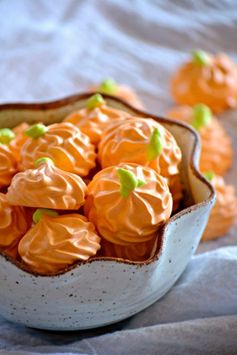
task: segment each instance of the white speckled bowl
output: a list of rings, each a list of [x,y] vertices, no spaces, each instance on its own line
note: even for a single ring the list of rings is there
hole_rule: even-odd
[[[172,217],[162,230],[160,248],[152,259],[143,263],[136,263],[114,258],[98,258],[75,265],[63,273],[53,276],[39,276],[32,274],[21,268],[19,264],[7,258],[4,253],[0,254],[0,314],[9,320],[37,328],[56,330],[69,330],[84,329],[103,326],[126,318],[144,309],[163,296],[172,286],[183,272],[191,256],[195,252],[208,219],[214,200],[214,192],[211,186],[200,174],[197,169],[200,148],[198,138],[195,132],[183,124],[154,116],[137,110],[119,100],[107,96],[108,104],[114,107],[121,108],[137,116],[151,117],[162,123],[175,137],[183,152],[183,160],[181,168],[183,181],[186,189],[185,203],[187,207]],[[34,122],[41,121],[48,123],[60,121],[70,112],[83,106],[89,95],[83,94],[53,102],[42,104],[8,104],[0,106],[0,127],[11,127],[23,121]]]

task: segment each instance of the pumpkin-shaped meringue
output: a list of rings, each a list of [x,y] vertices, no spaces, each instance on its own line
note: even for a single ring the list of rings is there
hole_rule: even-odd
[[[193,107],[187,106],[181,106],[174,109],[167,113],[168,117],[180,120],[193,126],[197,130],[200,135],[202,144],[200,160],[200,169],[203,171],[212,171],[219,175],[224,175],[229,168],[231,167],[233,158],[233,150],[231,140],[224,128],[216,118],[212,116],[211,110],[207,106],[202,104],[199,104]]]
[[[207,105],[215,112],[221,112],[228,108],[232,108],[237,106],[237,64],[234,62],[227,56],[223,54],[212,56],[202,51],[195,51],[191,60],[184,64],[178,69],[173,78],[171,84],[171,88],[172,94],[176,102],[180,104],[194,105],[201,102]]]
[[[209,218],[208,223],[205,230],[203,235],[202,240],[205,241],[218,238],[225,235],[231,228],[235,223],[237,219],[237,200],[234,187],[226,184],[223,178],[219,176],[215,176],[212,172],[207,172],[206,176],[215,188],[216,194],[216,201]]]
[[[41,158],[35,162],[37,168],[26,170],[15,175],[8,189],[7,196],[8,201],[13,205],[19,205],[31,207],[39,207],[53,209],[75,210],[82,206],[85,202],[85,195],[87,191],[87,187],[81,177],[77,175],[60,169],[56,167],[51,159],[47,158]]]
[[[98,157],[102,167],[105,168],[109,166],[116,165],[123,162],[134,163],[150,167],[154,169],[159,174],[168,178],[179,173],[179,169],[178,167],[181,160],[181,151],[171,133],[160,124],[152,119],[135,117],[122,122],[118,122],[106,130],[99,145]]]
[[[130,116],[124,111],[112,108],[108,106],[101,95],[95,94],[87,101],[86,106],[78,111],[72,113],[64,119],[65,122],[69,122],[77,126],[84,133],[90,137],[91,143],[98,144],[101,138],[103,131],[112,123],[117,120],[123,120]]]
[[[95,91],[99,92],[103,94],[106,94],[117,97],[121,99],[138,109],[143,109],[144,107],[143,103],[141,101],[135,91],[130,87],[126,85],[123,85],[116,83],[116,81],[110,78],[103,81],[97,86],[93,86],[90,88],[94,91]]]
[[[128,245],[120,245],[108,242],[103,238],[102,237],[101,244],[101,249],[99,253],[100,256],[105,257],[114,257],[123,259],[137,262],[140,261],[144,261],[149,259],[153,257],[157,249],[158,239],[157,234],[153,238],[146,242],[138,243],[132,243]]]
[[[13,138],[9,144],[9,146],[12,151],[14,155],[18,162],[20,159],[20,152],[22,147],[28,138],[25,132],[29,127],[29,124],[25,122],[22,123],[13,128],[13,130],[12,130],[15,135],[14,140]]]
[[[42,274],[50,274],[59,272],[64,270],[69,266],[78,261],[84,261],[95,255],[100,248],[100,238],[96,233],[94,225],[87,220],[84,216],[78,214],[56,215],[56,211],[39,209],[34,213],[33,219],[36,224],[32,226],[20,241],[18,248],[19,255],[24,263],[33,271]]]
[[[11,206],[7,200],[6,195],[0,192],[0,251],[4,251],[6,253],[12,255],[10,256],[14,256],[18,253],[15,252],[17,244],[18,244],[21,238],[26,232],[29,227],[29,221],[26,213],[23,207],[17,206]],[[13,249],[15,251],[12,253]]]
[[[7,186],[10,184],[12,178],[17,171],[17,162],[9,146],[10,141],[15,137],[14,133],[9,129],[5,128],[1,129],[0,130],[0,188]]]
[[[118,166],[109,167],[96,174],[88,186],[88,196],[84,208],[85,214],[90,221],[94,223],[98,231],[106,240],[119,245],[127,245],[131,243],[139,243],[147,241],[153,238],[156,231],[169,219],[172,209],[172,197],[167,184],[166,179],[157,174],[153,169],[133,164],[121,164]]]
[[[70,123],[65,122],[61,123],[53,124],[47,127],[41,124],[37,124],[30,127],[26,132],[29,137],[21,149],[20,169],[23,170],[34,168],[34,163],[38,158],[47,157],[52,159],[57,167],[63,170],[77,174],[81,176],[86,176],[95,165],[96,154],[95,153],[95,147],[90,142],[89,137],[84,134],[74,125]]]

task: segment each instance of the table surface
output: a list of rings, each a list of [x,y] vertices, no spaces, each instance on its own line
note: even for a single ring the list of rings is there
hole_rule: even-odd
[[[42,0],[34,1],[1,0],[0,5],[1,30],[0,35],[1,50],[0,63],[0,102],[38,101],[55,99],[86,90],[91,85],[107,77],[112,77],[135,88],[150,112],[162,115],[174,104],[170,95],[169,85],[172,74],[181,63],[188,58],[190,50],[200,49],[212,52],[225,52],[237,60],[237,1],[192,0],[170,1],[83,0],[51,1]],[[235,227],[226,237],[199,246],[198,255],[194,256],[180,280],[165,297],[138,315],[116,325],[94,331],[66,333],[56,333],[33,330],[9,323],[0,317],[0,354],[12,353],[16,354],[43,353],[110,354],[201,354],[235,354],[237,347],[237,246],[237,228]],[[234,140],[235,153],[237,155],[237,110],[222,114],[220,119]],[[235,164],[226,179],[237,186],[237,167],[235,155]]]

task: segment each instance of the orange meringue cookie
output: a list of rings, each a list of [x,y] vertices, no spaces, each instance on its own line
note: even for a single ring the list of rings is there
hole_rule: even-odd
[[[96,154],[94,145],[90,143],[89,137],[84,134],[74,125],[67,122],[53,124],[47,127],[41,124],[37,124],[30,127],[26,133],[30,136],[23,146],[21,150],[20,169],[23,170],[34,168],[34,161],[40,158],[45,157],[51,158],[57,167],[63,170],[77,174],[81,176],[86,176],[95,165]]]
[[[26,232],[29,227],[29,222],[25,211],[23,207],[17,206],[11,206],[7,200],[6,195],[0,192],[0,251],[3,251],[8,254],[12,256],[16,255],[15,248],[21,238]]]
[[[228,108],[232,108],[237,106],[237,64],[224,54],[219,54],[215,56],[212,56],[201,51],[193,52],[193,58],[179,68],[172,79],[171,86],[171,92],[176,102],[180,104],[194,105],[201,102],[207,105],[215,112],[221,112]]]
[[[36,161],[37,169],[29,169],[15,175],[9,187],[6,195],[9,202],[13,205],[19,205],[31,207],[38,207],[56,209],[75,210],[82,206],[85,202],[85,196],[87,191],[87,187],[81,177],[77,175],[60,169],[56,167],[51,159],[47,158],[42,158]]]
[[[122,122],[118,122],[106,130],[102,136],[102,138],[98,148],[98,158],[102,167],[103,168],[125,162],[138,164],[150,167],[163,176],[168,178],[179,173],[179,169],[178,167],[181,160],[181,151],[174,138],[169,131],[165,129],[162,125],[152,119],[134,117]]]
[[[15,135],[15,138],[10,141],[9,146],[12,151],[14,155],[18,162],[20,159],[20,151],[22,147],[28,138],[26,134],[25,133],[26,130],[30,127],[28,123],[24,122],[20,124],[13,128],[13,131]]]
[[[95,86],[93,86],[90,88],[94,91],[114,96],[119,98],[138,109],[144,109],[144,105],[143,104],[134,90],[130,87],[126,85],[117,84],[113,79],[109,79],[102,81],[100,85]]]
[[[12,178],[17,171],[17,162],[13,154],[8,145],[0,143],[0,188],[7,186],[10,184]]]
[[[233,159],[233,151],[231,139],[219,121],[215,117],[211,117],[209,121],[202,125],[201,125],[197,132],[200,134],[202,146],[201,148],[200,165],[200,171],[212,171],[219,175],[224,175],[231,166]],[[189,106],[184,106],[176,107],[172,110],[167,113],[167,116],[170,118],[177,119],[186,123],[190,124],[194,124],[195,114],[195,108],[201,107],[201,106],[205,108],[205,105],[198,104],[193,108]]]
[[[84,261],[95,255],[100,248],[100,238],[96,233],[94,225],[87,220],[84,216],[77,214],[73,214],[53,216],[43,214],[39,222],[32,227],[24,236],[19,243],[18,251],[24,263],[33,271],[42,274],[50,274],[62,271],[77,261]]]
[[[154,234],[169,218],[172,210],[172,197],[167,184],[166,179],[157,174],[153,169],[135,164],[122,164],[106,168],[96,174],[88,186],[88,196],[84,208],[85,214],[90,221],[94,223],[98,231],[106,240],[119,245],[127,245],[131,243],[138,243],[145,242],[153,238]]]
[[[83,108],[78,111],[72,113],[64,119],[65,122],[69,122],[77,126],[84,133],[90,137],[91,143],[98,144],[101,138],[103,131],[112,123],[117,120],[124,120],[131,115],[124,111],[109,107],[104,100],[100,104],[92,108],[87,107]]]
[[[231,228],[235,223],[237,219],[237,200],[234,187],[226,184],[223,178],[219,176],[214,176],[211,181],[215,189],[216,193],[216,201],[209,218],[208,223],[203,235],[202,240],[205,241],[218,238],[225,235]]]
[[[109,242],[104,239],[102,239],[101,244],[100,256],[105,257],[115,257],[125,259],[132,261],[144,261],[149,259],[153,257],[157,249],[158,236],[153,236],[155,237],[146,242],[138,243],[132,243],[128,245],[119,245],[112,243]]]

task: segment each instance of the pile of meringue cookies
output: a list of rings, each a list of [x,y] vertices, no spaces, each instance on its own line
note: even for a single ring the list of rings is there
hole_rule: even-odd
[[[135,117],[122,110],[109,107],[102,93],[113,95],[123,99],[136,108],[143,108],[142,104],[135,93],[128,87],[116,84],[113,79],[107,79],[99,86],[91,88],[95,92],[80,110],[73,112],[61,122],[46,126],[40,122],[32,125],[23,123],[12,129],[6,128],[0,129],[0,251],[18,262],[28,271],[43,275],[57,274],[64,271],[73,264],[98,256],[103,257],[114,257],[135,261],[144,261],[152,257],[157,250],[159,239],[159,231],[171,216],[181,208],[183,189],[180,174],[181,151],[174,137],[163,125],[150,118]],[[177,71],[172,81],[172,94],[177,103],[184,105],[171,110],[166,116],[191,124],[200,134],[202,142],[200,169],[213,184],[217,193],[217,201],[202,239],[213,239],[226,233],[235,222],[237,215],[237,205],[233,187],[225,184],[223,176],[232,165],[233,152],[230,138],[218,120],[212,116],[212,112],[220,112],[237,104],[237,65],[224,55],[213,57],[203,52],[193,52],[193,57]]]

